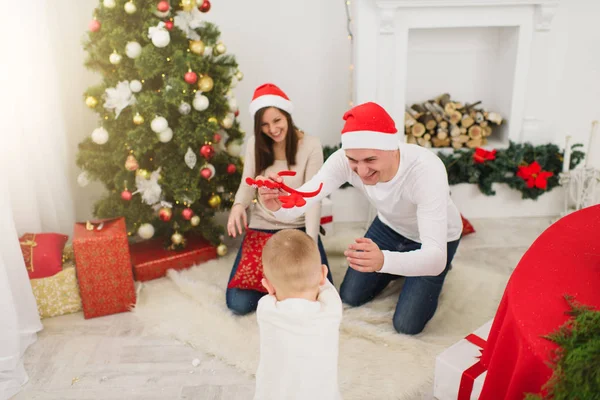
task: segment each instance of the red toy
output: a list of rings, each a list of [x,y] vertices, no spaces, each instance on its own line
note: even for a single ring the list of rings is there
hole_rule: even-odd
[[[320,182],[319,189],[313,192],[300,192],[287,186],[282,181],[281,183],[270,180],[255,180],[249,177],[245,179],[247,184],[256,188],[264,186],[270,189],[282,189],[291,194],[278,196],[283,208],[303,207],[306,203],[305,198],[313,197],[318,195],[322,189],[323,183]],[[277,174],[280,176],[295,176],[297,172],[291,171],[281,171]]]

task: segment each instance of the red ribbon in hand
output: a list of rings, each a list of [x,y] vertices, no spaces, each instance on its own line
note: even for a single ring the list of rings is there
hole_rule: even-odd
[[[457,400],[470,400],[475,379],[488,369],[478,360],[476,363],[464,371],[461,378]],[[474,334],[469,334],[465,339],[479,347],[480,347],[480,353],[485,347],[487,341]]]
[[[282,189],[291,194],[287,195],[282,195],[278,197],[284,208],[303,207],[306,203],[305,198],[316,197],[320,192],[324,183],[320,183],[318,190],[311,192],[301,192],[289,187],[282,182],[281,183],[270,180],[255,180],[250,177],[246,178],[246,183],[251,186],[259,188],[264,186],[270,189]],[[278,173],[279,176],[295,176],[297,172],[285,170]]]

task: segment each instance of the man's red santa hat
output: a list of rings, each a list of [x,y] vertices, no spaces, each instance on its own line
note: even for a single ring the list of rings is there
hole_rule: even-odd
[[[397,150],[399,145],[399,136],[393,120],[389,114],[379,105],[373,102],[369,102],[356,106],[345,113],[343,119],[346,121],[341,135],[342,149],[368,149],[391,150]]]
[[[277,86],[271,83],[266,83],[256,88],[249,108],[251,116],[254,117],[255,113],[262,108],[267,107],[275,107],[285,111],[291,114],[293,111],[293,104],[285,93]]]

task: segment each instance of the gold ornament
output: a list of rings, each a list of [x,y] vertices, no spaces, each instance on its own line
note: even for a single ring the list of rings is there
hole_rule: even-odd
[[[224,54],[226,51],[226,47],[222,42],[218,42],[214,48],[216,53],[219,54]]]
[[[133,123],[136,125],[140,125],[144,123],[144,119],[143,116],[138,113],[137,112],[133,118]]]
[[[139,167],[139,165],[135,157],[136,156],[134,156],[130,154],[127,158],[125,164],[125,168],[129,171],[134,171],[138,169]]]
[[[242,80],[244,76],[242,72],[241,71],[237,71],[235,75],[239,82],[240,81]]]
[[[189,12],[196,7],[196,0],[182,0],[181,3],[181,5],[184,11]]]
[[[176,232],[171,236],[171,240],[174,245],[178,245],[182,243],[184,239],[182,235],[178,232]]]
[[[198,83],[198,86],[201,92],[208,92],[212,90],[214,85],[213,79],[209,76],[207,75],[203,75],[200,79]]]
[[[222,257],[226,255],[228,251],[228,249],[226,245],[225,244],[221,244],[217,246],[217,254]]]
[[[208,120],[209,123],[213,124],[218,125],[218,121],[216,117],[210,117]]]
[[[191,226],[198,226],[200,223],[200,217],[196,215],[190,219]]]
[[[86,105],[90,108],[94,108],[96,107],[98,103],[97,99],[93,96],[88,96],[85,101]]]
[[[200,40],[191,40],[189,43],[189,49],[195,54],[199,55],[203,55],[205,50],[205,46],[203,42]]]
[[[216,195],[211,196],[211,197],[208,202],[209,205],[213,208],[217,208],[220,206],[221,202],[221,198],[220,196],[215,194]]]
[[[138,169],[136,172],[136,176],[137,176],[141,177],[145,179],[149,179],[151,175],[150,172],[144,169]]]

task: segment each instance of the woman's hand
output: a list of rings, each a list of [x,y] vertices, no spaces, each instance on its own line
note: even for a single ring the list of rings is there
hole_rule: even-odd
[[[278,211],[281,207],[281,203],[278,197],[286,193],[280,189],[270,189],[264,186],[263,187],[258,188],[258,192],[262,205],[269,210],[273,212]],[[275,173],[271,173],[268,178],[261,176],[257,176],[254,180],[265,180],[269,179],[275,182],[282,183],[284,179]]]
[[[247,215],[245,207],[241,204],[238,203],[233,206],[230,212],[227,225],[227,230],[229,235],[233,237],[237,237],[236,228],[240,235],[243,233],[242,227],[245,227],[247,230]]]

